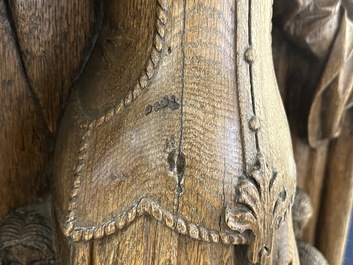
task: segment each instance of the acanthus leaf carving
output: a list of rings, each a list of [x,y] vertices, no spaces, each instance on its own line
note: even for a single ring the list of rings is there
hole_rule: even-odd
[[[228,227],[233,230],[239,233],[243,233],[248,230],[251,235],[250,241],[247,252],[249,260],[253,263],[265,264],[267,258],[271,252],[274,233],[281,225],[286,218],[287,212],[291,205],[291,201],[288,197],[282,176],[266,162],[263,156],[259,153],[257,160],[250,173],[243,176],[238,177],[236,188],[235,202],[233,207],[227,207],[225,213],[225,220]]]

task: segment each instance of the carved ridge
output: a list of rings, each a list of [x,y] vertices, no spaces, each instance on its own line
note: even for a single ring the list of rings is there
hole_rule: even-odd
[[[251,205],[251,201],[257,201],[260,207],[266,207],[264,202],[274,198],[269,198],[272,187],[277,180],[283,181],[282,177],[276,176],[277,172],[266,163],[261,155],[258,155],[258,160],[255,164],[251,173],[239,178],[243,182],[236,186],[236,190],[247,184],[258,192],[246,198],[240,192],[235,201],[236,207],[232,209],[228,207],[225,210],[225,222],[232,231],[220,231],[212,230],[184,220],[163,208],[156,202],[149,198],[144,197],[116,217],[97,226],[87,227],[81,227],[75,226],[75,210],[77,206],[77,197],[81,182],[82,171],[87,154],[88,140],[94,129],[111,120],[115,115],[119,114],[135,100],[148,85],[160,61],[160,56],[163,49],[166,31],[165,26],[167,18],[166,1],[157,0],[157,12],[152,50],[144,70],[133,87],[117,105],[98,118],[91,121],[83,121],[78,118],[82,135],[77,162],[75,166],[74,181],[70,196],[70,201],[66,220],[60,224],[64,234],[76,242],[98,239],[115,233],[116,231],[124,228],[141,216],[147,214],[157,221],[161,222],[167,227],[179,233],[190,237],[194,239],[208,242],[239,245],[249,245],[248,250],[249,259],[253,262],[263,261],[271,252],[273,231],[279,228],[281,224],[285,219],[293,201],[289,202],[288,198],[280,199],[282,190],[268,209],[258,209]],[[255,115],[248,126],[257,135],[260,125],[260,121]],[[250,75],[253,72],[251,65],[254,60],[254,53],[253,48],[249,48],[245,59],[249,64]],[[268,232],[272,235],[260,235],[259,229],[266,226],[271,226]],[[250,77],[252,99],[254,97],[253,93],[252,74]],[[258,151],[258,137],[255,138]],[[272,220],[268,215],[271,209]],[[253,112],[256,113],[253,101]],[[284,193],[281,195],[287,194],[283,185]],[[258,218],[265,219],[258,222]],[[236,221],[237,217],[240,221]]]
[[[239,60],[246,63],[246,67],[249,75],[248,78],[249,86],[244,88],[244,94],[248,97],[251,104],[251,112],[239,100],[239,112],[247,114],[240,117],[242,126],[243,148],[246,165],[243,176],[236,177],[237,181],[235,185],[235,198],[231,205],[227,206],[225,210],[225,221],[227,226],[234,231],[240,233],[249,232],[252,236],[247,247],[247,257],[252,264],[267,264],[266,259],[271,255],[272,249],[272,243],[274,236],[275,230],[279,229],[286,218],[289,211],[294,200],[294,196],[288,198],[293,191],[287,190],[284,176],[273,167],[274,165],[270,165],[261,154],[261,144],[259,135],[262,125],[261,113],[257,112],[257,95],[255,66],[257,59],[257,44],[253,40],[254,30],[254,22],[253,13],[255,2],[252,0],[247,0],[248,9],[247,20],[243,26],[247,28],[248,38],[240,41],[239,46],[243,55]],[[248,139],[249,134],[253,142],[250,148],[254,148],[256,153],[247,155],[248,146],[246,142]]]
[[[287,216],[289,210],[293,204],[294,196],[288,198],[286,189],[284,185],[283,177],[265,161],[261,154],[258,154],[257,159],[250,173],[244,176],[238,177],[238,182],[236,186],[235,207],[226,207],[225,219],[227,226],[234,231],[241,233],[248,231],[253,235],[253,240],[249,241],[248,256],[252,263],[264,262],[271,251],[274,231],[280,228]]]
[[[82,120],[79,115],[74,115],[82,132],[77,161],[74,170],[74,180],[70,195],[68,210],[65,220],[61,223],[61,227],[64,234],[75,242],[96,239],[112,234],[130,224],[138,217],[147,214],[156,220],[161,222],[166,226],[182,234],[198,240],[217,243],[221,242],[225,244],[246,244],[250,241],[248,233],[226,232],[217,231],[208,229],[193,223],[190,223],[166,210],[162,208],[159,204],[148,198],[143,198],[138,202],[115,218],[98,226],[90,227],[75,227],[75,209],[77,209],[77,199],[81,183],[82,173],[87,156],[88,150],[88,139],[92,134],[94,129],[99,127],[112,119],[115,115],[119,114],[135,100],[138,98],[143,89],[147,88],[150,80],[154,75],[160,61],[160,55],[163,49],[166,32],[165,25],[167,21],[167,0],[157,0],[157,10],[152,50],[144,70],[133,87],[118,104],[99,117],[93,120]]]
[[[80,142],[78,157],[74,170],[74,181],[71,189],[68,209],[64,229],[64,235],[69,233],[65,231],[69,231],[72,229],[75,218],[75,210],[77,207],[77,198],[81,183],[82,171],[88,150],[88,140],[94,129],[99,127],[110,120],[115,116],[119,114],[134,101],[139,97],[143,89],[146,89],[150,80],[154,74],[160,62],[161,53],[163,49],[166,34],[167,10],[168,5],[167,0],[156,0],[157,3],[156,12],[155,31],[153,39],[152,51],[146,63],[145,68],[134,85],[118,104],[111,108],[99,117],[91,121],[83,120],[77,112],[74,118],[77,121],[82,132]],[[75,98],[74,103],[79,110],[79,104]]]
[[[73,220],[69,221],[62,225],[62,230],[67,237],[71,238],[74,242],[87,241],[94,239],[99,239],[105,236],[110,235],[124,228],[143,215],[147,214],[155,220],[163,223],[167,227],[179,233],[190,237],[197,240],[215,243],[231,244],[236,245],[244,245],[249,243],[251,239],[250,233],[246,232],[242,233],[234,232],[225,232],[208,229],[193,223],[186,221],[180,217],[175,215],[163,208],[156,202],[148,198],[144,197],[128,209],[123,212],[117,217],[98,226],[90,227],[75,227]]]
[[[57,264],[55,247],[52,228],[52,224],[48,213],[45,213],[35,206],[30,208],[21,208],[10,214],[6,218],[0,222],[0,264],[19,264],[11,258],[17,258],[18,254],[25,256],[34,251],[36,252],[40,251],[40,255],[36,254],[33,258],[41,264]],[[21,253],[17,253],[15,252],[10,254],[6,251],[18,247],[22,247]],[[27,264],[32,264],[33,260],[32,262],[24,263]]]
[[[77,208],[77,199],[81,183],[84,165],[87,158],[88,150],[88,139],[92,134],[94,129],[99,127],[110,120],[116,115],[120,113],[134,101],[138,98],[143,89],[147,88],[149,81],[154,75],[157,67],[160,61],[160,55],[163,49],[166,32],[165,25],[167,21],[167,0],[157,0],[157,10],[153,42],[152,51],[146,63],[145,68],[133,87],[118,104],[99,117],[93,120],[82,120],[79,114],[74,116],[79,125],[81,132],[81,140],[79,148],[78,157],[74,170],[74,180],[70,195],[68,210],[65,220],[60,221],[63,233],[74,241],[87,241],[100,238],[114,233],[118,230],[122,229],[144,214],[148,214],[154,219],[162,223],[169,228],[176,231],[181,234],[189,236],[193,239],[217,243],[221,242],[225,244],[248,244],[249,240],[249,233],[226,232],[211,230],[193,223],[188,222],[181,218],[162,208],[159,204],[148,198],[143,198],[128,209],[123,212],[117,217],[100,225],[92,227],[75,227],[75,211]]]
[[[89,127],[96,128],[111,120],[115,116],[121,113],[125,108],[129,106],[139,97],[143,90],[147,89],[150,81],[155,74],[160,62],[162,52],[164,47],[166,34],[167,12],[168,4],[167,0],[156,0],[156,19],[154,25],[154,34],[152,42],[152,50],[145,64],[144,69],[137,79],[135,83],[132,87],[122,99],[116,104],[99,117],[94,119],[90,121]]]

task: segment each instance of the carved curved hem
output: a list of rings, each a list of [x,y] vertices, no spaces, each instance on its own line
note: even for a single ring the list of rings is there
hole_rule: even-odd
[[[81,136],[78,157],[74,170],[73,183],[68,204],[68,214],[61,223],[62,232],[74,242],[85,242],[113,234],[129,225],[135,220],[145,214],[162,223],[167,227],[179,233],[194,239],[208,242],[239,245],[249,245],[248,256],[253,263],[257,263],[267,257],[272,246],[274,232],[283,222],[292,203],[288,198],[293,193],[286,189],[286,178],[268,165],[260,153],[258,132],[261,128],[260,120],[261,116],[256,115],[255,107],[256,103],[250,99],[255,98],[255,90],[253,90],[252,75],[250,77],[251,92],[247,92],[246,98],[250,100],[252,107],[249,117],[242,118],[242,131],[244,144],[248,141],[252,143],[249,147],[244,147],[243,151],[252,148],[251,156],[247,160],[247,169],[254,169],[248,174],[244,173],[244,184],[233,204],[241,205],[240,209],[236,207],[231,211],[227,207],[225,212],[226,224],[231,230],[227,229],[219,231],[206,228],[192,222],[187,221],[181,217],[161,207],[156,201],[144,194],[139,194],[126,205],[117,211],[116,216],[106,216],[96,224],[92,224],[80,226],[77,217],[78,198],[80,195],[81,183],[88,154],[89,140],[95,130],[121,113],[138,98],[143,89],[147,90],[150,80],[156,73],[164,46],[166,15],[166,10],[161,4],[162,0],[158,0],[157,8],[156,29],[152,51],[140,76],[133,87],[121,101],[115,106],[96,119],[90,120],[82,119],[84,113],[76,113],[75,121],[79,126]],[[254,49],[251,47],[246,50],[245,59],[249,65],[244,66],[245,71],[253,72]],[[253,165],[252,156],[258,153],[255,164]],[[266,231],[266,235],[260,235],[259,231]],[[247,91],[247,86],[238,89]],[[251,217],[252,209],[256,209],[255,213]],[[239,109],[247,109],[246,104]],[[239,93],[239,98],[246,94]],[[251,205],[252,199],[256,199],[255,202]],[[244,214],[245,205],[248,211]],[[80,106],[75,108],[80,112]],[[245,137],[248,132],[251,137]]]
[[[74,219],[70,221],[70,217],[65,222],[61,222],[61,229],[65,235],[75,242],[85,242],[94,239],[99,239],[109,235],[113,234],[117,231],[122,229],[129,225],[139,217],[145,214],[147,214],[157,221],[162,222],[167,227],[179,233],[190,237],[197,240],[216,243],[220,242],[224,244],[243,245],[247,244],[252,241],[252,235],[248,230],[242,233],[232,232],[226,232],[211,230],[193,223],[190,223],[179,217],[164,209],[157,203],[149,198],[143,197],[128,209],[115,218],[98,226],[86,227],[76,227]]]
[[[88,126],[90,129],[94,127],[96,128],[107,122],[115,116],[122,113],[124,109],[132,104],[141,94],[144,90],[148,88],[149,83],[152,78],[156,73],[161,60],[161,54],[164,49],[165,43],[166,34],[167,34],[166,26],[168,15],[168,5],[167,0],[156,0],[157,5],[156,10],[156,18],[154,24],[154,32],[152,42],[152,49],[145,63],[144,69],[141,72],[137,77],[137,80],[133,84],[128,91],[122,98],[122,99],[113,106],[97,117],[89,121],[82,122],[80,118],[76,117],[78,121],[83,124],[88,124]],[[85,116],[80,107],[77,108],[81,110],[81,116]],[[81,127],[83,127],[87,125],[82,125]]]
[[[229,244],[247,244],[251,241],[253,236],[250,231],[245,231],[241,233],[234,231],[228,232],[217,231],[208,229],[183,219],[162,208],[159,204],[147,197],[143,197],[126,210],[122,212],[115,218],[103,223],[88,227],[76,226],[76,215],[77,201],[81,184],[82,172],[87,155],[88,139],[94,130],[98,128],[118,115],[135,100],[139,97],[143,90],[148,88],[149,81],[152,79],[160,63],[161,54],[164,48],[164,43],[166,34],[167,10],[168,5],[166,0],[157,0],[157,9],[152,49],[151,53],[145,65],[145,68],[139,76],[135,84],[116,106],[110,109],[100,116],[90,121],[81,119],[86,115],[80,112],[80,107],[76,106],[79,113],[75,113],[75,119],[79,125],[81,132],[81,142],[79,148],[79,152],[74,171],[74,181],[71,189],[67,215],[61,222],[61,229],[66,236],[75,242],[97,239],[110,235],[132,223],[136,218],[148,213],[155,220],[162,222],[171,229],[195,239],[209,242]],[[76,98],[73,104],[79,104]]]

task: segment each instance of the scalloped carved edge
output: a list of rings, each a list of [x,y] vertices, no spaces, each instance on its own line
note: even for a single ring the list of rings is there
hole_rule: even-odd
[[[142,90],[147,89],[149,82],[155,73],[156,69],[159,65],[162,51],[164,46],[166,31],[168,0],[156,0],[157,4],[156,9],[156,19],[154,27],[155,31],[153,39],[152,51],[147,61],[144,69],[135,84],[123,98],[120,102],[96,119],[90,121],[86,120],[82,120],[77,113],[74,118],[79,124],[81,131],[82,131],[78,155],[74,170],[74,181],[71,189],[67,215],[65,223],[69,224],[64,227],[65,230],[70,230],[76,217],[75,214],[75,209],[77,209],[77,199],[81,183],[82,172],[88,151],[88,139],[91,135],[93,130],[99,127],[110,120],[115,116],[119,114],[134,101],[138,98],[142,91]],[[74,104],[77,104],[77,100],[74,100]],[[79,106],[76,107],[80,110]]]
[[[161,54],[164,48],[167,18],[167,0],[157,0],[157,11],[155,26],[155,32],[153,40],[152,51],[146,63],[145,68],[134,85],[120,102],[96,119],[91,121],[81,120],[77,115],[75,119],[79,122],[82,133],[78,157],[74,171],[74,182],[71,191],[68,212],[64,222],[60,222],[63,233],[75,242],[83,242],[92,240],[102,238],[126,227],[142,215],[147,214],[157,221],[161,222],[167,227],[179,233],[190,237],[194,239],[208,242],[239,245],[249,245],[248,253],[249,259],[256,263],[260,260],[262,261],[272,250],[263,248],[265,239],[252,229],[245,229],[232,221],[232,216],[237,212],[227,207],[225,210],[225,219],[227,226],[234,232],[226,232],[211,230],[193,223],[188,222],[181,218],[162,208],[159,204],[148,198],[143,198],[128,209],[121,213],[118,217],[97,226],[89,227],[79,227],[75,226],[75,210],[77,207],[77,198],[81,183],[82,171],[87,154],[88,140],[94,129],[99,127],[120,113],[137,99],[144,89],[147,89],[151,78],[155,75],[156,69],[159,66]],[[258,161],[252,172],[244,177],[246,179],[253,179],[268,182],[265,186],[270,184],[272,178],[273,168],[270,169],[262,157],[258,154]],[[286,207],[282,208],[279,215],[283,218],[275,218],[269,224],[276,226],[271,231],[279,228],[281,224],[285,219],[294,199],[294,196],[289,203],[286,203]],[[256,133],[258,129],[258,125],[253,131]],[[260,199],[258,203],[264,203]],[[265,224],[257,224],[258,227]],[[266,172],[272,176],[266,175]]]
[[[179,233],[190,237],[197,240],[216,243],[220,242],[224,244],[243,245],[248,244],[251,238],[249,233],[226,232],[211,230],[193,223],[186,221],[180,217],[172,214],[172,213],[164,209],[157,203],[149,198],[143,197],[129,209],[123,212],[116,218],[98,226],[90,227],[75,227],[73,221],[68,221],[61,227],[64,234],[75,242],[86,242],[95,239],[99,239],[112,234],[128,226],[139,217],[145,214],[147,214],[157,221],[162,222],[167,227]]]
[[[225,244],[247,244],[249,240],[248,233],[226,232],[222,232],[208,229],[193,223],[188,222],[166,210],[162,208],[159,204],[148,198],[143,198],[129,209],[122,213],[116,218],[100,225],[92,227],[75,227],[75,221],[76,217],[75,212],[77,208],[77,199],[81,185],[82,171],[87,158],[88,140],[94,130],[110,120],[115,116],[119,114],[134,101],[137,99],[143,90],[148,88],[149,81],[154,76],[156,69],[159,65],[162,51],[163,51],[166,33],[167,13],[167,9],[168,5],[167,0],[157,0],[157,6],[155,28],[155,32],[153,40],[152,51],[146,63],[145,68],[133,87],[118,104],[99,117],[91,121],[81,119],[78,114],[74,116],[79,125],[82,132],[77,162],[74,169],[74,180],[70,195],[67,217],[61,222],[61,228],[64,234],[75,242],[86,241],[97,239],[110,235],[132,223],[138,217],[147,214],[156,220],[162,222],[168,227],[182,234],[198,240],[217,243],[221,242]]]
[[[165,45],[166,30],[166,26],[168,15],[168,0],[156,0],[156,19],[154,25],[154,34],[152,43],[152,50],[145,64],[144,69],[137,79],[137,80],[127,93],[115,106],[109,109],[101,116],[90,121],[82,121],[76,114],[76,118],[80,123],[82,128],[88,127],[92,129],[97,128],[109,121],[115,116],[121,113],[124,109],[132,104],[132,102],[136,100],[144,90],[148,88],[149,83],[152,78],[156,73],[156,71],[160,63],[161,55]]]

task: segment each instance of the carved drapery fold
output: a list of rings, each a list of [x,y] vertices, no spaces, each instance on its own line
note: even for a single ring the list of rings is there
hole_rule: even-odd
[[[129,59],[141,69],[140,73],[134,68],[135,73],[124,73],[131,66],[115,60],[118,48],[124,47],[120,42],[131,43],[125,47],[128,51],[141,48],[138,40],[135,48],[134,37],[125,32],[121,39],[110,35],[108,27],[102,25],[102,44],[93,52],[92,61],[102,56],[97,77],[88,74],[98,66],[89,62],[67,108],[59,135],[55,161],[56,212],[64,235],[71,239],[68,244],[80,244],[98,240],[114,235],[131,227],[146,215],[178,233],[200,241],[248,246],[247,256],[252,263],[268,264],[274,259],[272,242],[283,222],[290,223],[292,218],[286,214],[290,209],[295,190],[295,170],[288,128],[277,88],[270,51],[271,45],[271,1],[261,2],[243,0],[238,3],[220,3],[210,8],[207,3],[182,1],[170,3],[160,0],[154,1],[153,12],[154,23],[145,35],[149,45],[146,64]],[[203,21],[212,20],[214,28],[207,28],[213,37],[208,40],[203,38],[205,31]],[[282,239],[294,244],[294,235],[289,226],[285,231]],[[116,79],[115,69],[119,69],[122,80],[131,74],[133,81],[128,85]],[[291,259],[296,263],[298,257],[294,247]],[[181,33],[175,30],[181,22]],[[283,139],[282,143],[277,141],[279,133]],[[102,99],[104,93],[111,96]]]

